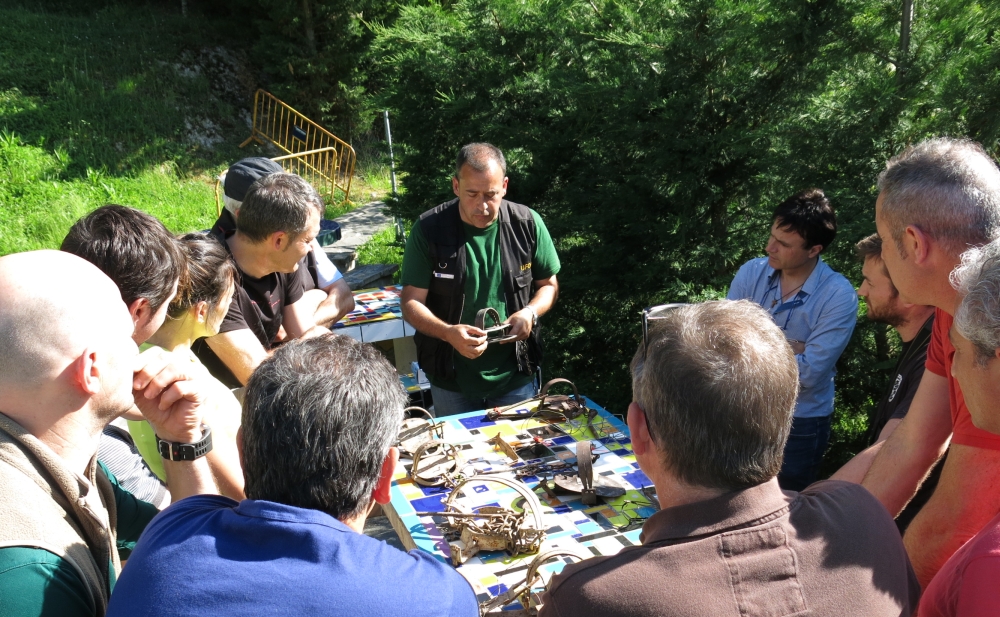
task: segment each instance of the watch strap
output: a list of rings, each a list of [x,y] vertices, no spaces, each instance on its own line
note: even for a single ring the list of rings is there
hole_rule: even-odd
[[[533,316],[532,327],[537,326],[539,318],[538,314],[534,307],[529,304],[524,307],[531,312]]]
[[[157,448],[162,458],[173,461],[193,461],[206,455],[213,449],[212,435],[210,425],[201,424],[202,437],[199,441],[192,443],[182,443],[169,441],[156,436],[157,442]]]

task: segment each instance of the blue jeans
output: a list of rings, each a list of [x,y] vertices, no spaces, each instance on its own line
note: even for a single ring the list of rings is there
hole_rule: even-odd
[[[816,481],[820,464],[829,441],[831,426],[831,416],[811,418],[793,418],[791,431],[784,450],[784,458],[778,477],[779,485],[786,490],[799,491]]]
[[[431,384],[431,390],[436,418],[474,411],[483,410],[514,404],[532,397],[536,395],[537,391],[534,381],[501,395],[488,398],[468,398],[464,394],[439,388]]]

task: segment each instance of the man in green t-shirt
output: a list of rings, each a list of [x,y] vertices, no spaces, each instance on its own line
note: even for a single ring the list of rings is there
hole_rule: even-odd
[[[456,198],[424,213],[413,226],[404,254],[402,307],[404,318],[419,331],[415,337],[420,365],[429,378],[437,416],[442,416],[515,403],[535,395],[534,373],[542,357],[538,319],[552,308],[559,292],[556,276],[561,266],[551,238],[538,213],[526,207],[503,199],[507,190],[506,163],[501,151],[488,143],[474,143],[464,146],[458,154],[452,185]],[[495,308],[502,323],[509,324],[510,341],[487,343],[487,332],[476,326],[476,314],[484,308]]]

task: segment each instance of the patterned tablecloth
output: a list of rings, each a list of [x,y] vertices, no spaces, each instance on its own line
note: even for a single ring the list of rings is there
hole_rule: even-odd
[[[394,319],[402,319],[400,303],[401,284],[380,288],[354,291],[355,309],[346,315],[339,321],[333,325],[334,329],[348,327],[361,324]]]
[[[334,332],[347,335],[363,342],[375,342],[413,336],[416,330],[403,319],[400,304],[401,284],[380,288],[354,291],[355,310],[349,313],[331,327]]]
[[[445,418],[443,440],[459,447],[461,454],[459,468],[465,476],[499,467],[543,461],[576,459],[576,442],[590,438],[599,457],[594,463],[594,475],[611,476],[627,488],[626,495],[591,506],[583,505],[578,494],[550,496],[539,485],[539,477],[531,476],[522,479],[540,499],[547,533],[541,549],[572,548],[589,555],[610,555],[639,542],[642,522],[655,511],[650,501],[639,489],[653,485],[636,463],[627,427],[617,418],[587,399],[587,406],[600,412],[593,422],[596,438],[587,426],[585,417],[556,425],[534,419],[488,421],[482,411]],[[450,550],[439,525],[446,520],[440,516],[418,516],[416,512],[441,512],[451,489],[422,487],[408,478],[411,460],[404,458],[397,467],[391,491],[391,503],[384,509],[405,547],[425,550],[444,562],[450,563]],[[481,602],[505,591],[522,579],[533,555],[510,556],[505,552],[488,552],[475,555],[457,569],[473,584]],[[514,490],[498,483],[469,483],[457,501],[468,508],[491,505],[519,508],[524,499]],[[523,460],[515,464],[487,441],[498,433],[508,442],[531,444],[535,436],[542,437],[544,446],[539,450],[519,452]],[[544,566],[546,572],[559,571],[571,558]],[[511,471],[499,475],[513,479]]]

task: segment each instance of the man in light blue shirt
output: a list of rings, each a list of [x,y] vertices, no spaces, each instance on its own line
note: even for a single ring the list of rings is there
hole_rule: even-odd
[[[799,392],[790,435],[785,448],[783,464],[778,479],[783,489],[799,491],[815,481],[830,435],[830,420],[834,407],[834,379],[837,361],[850,340],[856,321],[858,299],[850,282],[822,261],[820,254],[833,240],[836,234],[836,217],[830,204],[821,189],[808,189],[791,197],[776,208],[765,257],[754,259],[744,264],[734,278],[727,296],[731,300],[748,299],[757,303],[770,313],[775,322],[784,332],[796,356],[799,373]]]

